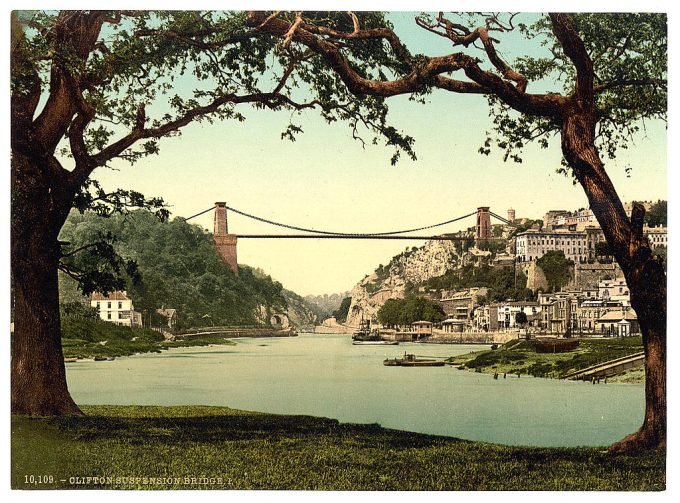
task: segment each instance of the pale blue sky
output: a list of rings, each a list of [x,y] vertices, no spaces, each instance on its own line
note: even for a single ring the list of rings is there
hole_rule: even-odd
[[[548,209],[574,209],[587,205],[583,190],[555,171],[560,161],[559,143],[555,141],[547,151],[533,146],[526,150],[523,164],[504,163],[498,153],[487,157],[476,153],[491,125],[485,98],[435,91],[424,105],[409,102],[405,96],[389,99],[392,123],[416,138],[417,162],[403,157],[396,167],[388,163],[393,150],[380,146],[363,146],[354,140],[345,124],[326,125],[313,110],[294,120],[306,131],[293,143],[279,139],[291,114],[238,109],[249,119],[244,123],[191,124],[180,137],[161,141],[161,155],[148,158],[131,167],[121,163],[115,165],[120,171],[98,170],[95,176],[108,187],[132,187],[148,195],[163,195],[174,215],[189,216],[220,200],[247,212],[297,225],[334,230],[372,232],[430,224],[468,213],[481,204],[504,216],[510,206],[521,216],[540,218]],[[297,293],[330,293],[350,289],[357,281],[407,246],[420,246],[422,241],[301,241],[241,240],[238,248],[239,262],[260,267]],[[622,200],[666,198],[666,132],[662,124],[649,124],[634,146],[606,165]],[[415,52],[444,53],[448,49],[441,39],[427,35],[412,25],[410,14],[394,15],[396,30]],[[279,232],[274,229],[230,213],[230,231],[236,233]],[[506,43],[499,47],[506,58],[524,50]],[[211,230],[212,217],[209,213],[193,221]],[[473,224],[473,219],[440,230],[449,232]],[[624,167],[633,168],[627,176]]]

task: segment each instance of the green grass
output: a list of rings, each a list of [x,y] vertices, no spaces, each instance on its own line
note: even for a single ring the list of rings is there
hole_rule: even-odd
[[[534,350],[533,341],[521,340],[513,340],[501,346],[496,350],[479,351],[453,357],[448,360],[457,367],[480,372],[489,373],[527,374],[537,377],[545,377],[560,378],[571,372],[585,368],[614,359],[643,351],[641,337],[628,337],[626,338],[581,338],[579,347],[575,351],[563,353],[538,353]],[[632,372],[625,382],[641,382],[644,374]]]
[[[121,489],[307,489],[330,490],[585,490],[658,491],[665,489],[665,452],[655,452],[633,455],[611,454],[596,448],[523,448],[471,442],[456,439],[384,429],[376,425],[342,424],[332,419],[254,413],[215,407],[84,406],[85,417],[51,418],[12,417],[12,460],[11,483],[14,489],[98,488]],[[42,485],[26,483],[26,475],[51,476],[54,482]],[[79,484],[70,477],[105,477],[102,483]],[[152,478],[171,477],[170,483],[149,483]],[[211,485],[191,478],[214,479]],[[122,477],[140,478],[125,481]]]
[[[202,346],[213,344],[231,345],[235,343],[224,338],[216,336],[194,337],[172,341],[166,341],[161,333],[145,328],[133,328],[121,326],[100,320],[94,320],[65,317],[62,320],[62,345],[65,358],[116,357],[148,352],[159,352],[164,349],[175,347]]]

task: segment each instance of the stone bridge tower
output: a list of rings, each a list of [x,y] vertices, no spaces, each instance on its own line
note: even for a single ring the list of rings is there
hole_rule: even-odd
[[[237,236],[233,234],[228,234],[227,217],[227,213],[226,202],[215,202],[214,225],[214,241],[219,254],[224,262],[230,267],[234,274],[238,275],[237,254]]]
[[[478,207],[477,212],[476,230],[476,234],[475,245],[479,246],[480,243],[491,238],[492,237],[491,230],[491,225],[490,218],[489,207]]]

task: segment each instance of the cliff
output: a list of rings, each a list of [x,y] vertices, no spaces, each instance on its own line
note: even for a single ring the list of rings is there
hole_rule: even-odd
[[[352,300],[346,324],[350,326],[358,326],[362,319],[376,319],[377,312],[388,298],[403,298],[410,287],[434,277],[440,276],[459,265],[461,251],[450,241],[429,241],[422,247],[418,248],[414,247],[392,258],[387,266],[380,265],[375,272],[361,280],[351,291]]]

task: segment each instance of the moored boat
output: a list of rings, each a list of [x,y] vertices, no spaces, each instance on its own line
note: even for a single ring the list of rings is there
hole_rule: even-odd
[[[382,365],[389,366],[421,367],[445,366],[445,361],[427,358],[419,358],[415,355],[405,353],[403,358],[385,359]]]
[[[398,345],[399,343],[398,341],[378,340],[355,340],[351,343],[354,345]]]

